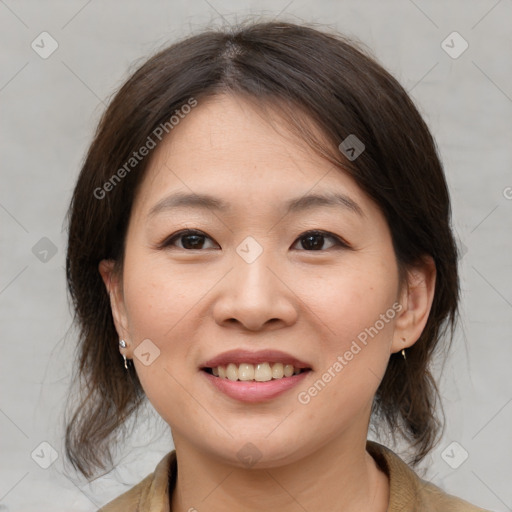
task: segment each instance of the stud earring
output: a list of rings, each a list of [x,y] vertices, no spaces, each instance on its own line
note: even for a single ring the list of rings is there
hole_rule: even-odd
[[[126,348],[127,346],[127,344],[125,340],[120,340],[119,342],[119,346],[122,348]],[[124,365],[126,370],[128,370],[127,361],[126,355],[122,354],[124,361]]]

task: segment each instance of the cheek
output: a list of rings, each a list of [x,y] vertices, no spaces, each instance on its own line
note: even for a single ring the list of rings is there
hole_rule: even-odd
[[[190,348],[190,316],[204,293],[204,285],[199,285],[200,281],[195,282],[182,273],[176,272],[170,273],[167,266],[146,261],[132,250],[130,259],[126,259],[125,268],[124,295],[127,312],[130,334],[134,348],[133,361],[141,384],[150,401],[164,418],[170,395],[176,400],[184,393],[180,383],[185,382],[187,374],[191,370],[186,365]],[[140,356],[149,352],[150,356]]]
[[[314,276],[314,286],[311,286],[311,278],[304,279],[303,283],[307,282],[307,286],[302,285],[301,298],[318,320],[318,324],[323,326],[331,349],[337,351],[345,349],[362,333],[360,338],[364,343],[364,333],[371,329],[375,336],[374,327],[376,323],[381,338],[390,338],[396,313],[392,307],[397,299],[397,275],[392,271],[394,262],[390,260],[389,265],[382,265],[377,262],[363,262],[359,265],[341,269],[326,276]]]
[[[148,263],[146,266],[141,258],[141,263],[137,263],[134,258],[132,267],[126,271],[125,297],[131,330],[137,338],[154,338],[162,341],[166,334],[171,336],[174,329],[179,326],[180,320],[196,306],[204,294],[206,283],[201,279],[189,275],[175,270],[171,272],[169,267],[164,264]]]
[[[395,270],[395,259],[383,259],[379,261],[360,261],[360,265],[345,268],[340,272],[332,273],[330,278],[316,281],[322,284],[311,289],[305,301],[320,321],[315,322],[322,332],[317,336],[317,340],[321,362],[319,366],[315,383],[308,389],[303,389],[302,404],[310,400],[316,410],[326,407],[337,417],[342,418],[357,414],[362,406],[371,402],[388,364],[396,316],[398,275]]]
[[[187,365],[190,348],[190,322],[187,314],[194,307],[191,298],[196,294],[181,294],[182,283],[177,287],[176,281],[162,278],[161,272],[148,271],[140,275],[132,274],[125,296],[130,322],[130,331],[135,349],[133,355],[133,362],[141,385],[149,401],[161,417],[170,425],[178,420],[177,411],[188,410],[191,415],[190,396],[184,391],[190,378],[191,366]],[[148,352],[150,356],[145,359],[143,355]],[[146,347],[142,350],[145,343]]]
[[[327,326],[317,340],[321,363],[316,370],[315,379],[310,381],[307,386],[298,390],[297,399],[306,414],[310,413],[309,420],[320,430],[327,431],[334,435],[342,425],[353,423],[369,412],[374,397],[388,364],[396,314],[394,296],[389,293],[377,293],[369,286],[365,289],[359,285],[348,300],[345,294],[333,294],[325,298],[323,312],[328,316],[322,318]]]

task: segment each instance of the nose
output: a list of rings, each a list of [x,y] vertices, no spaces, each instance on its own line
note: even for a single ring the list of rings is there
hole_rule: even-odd
[[[271,258],[266,257],[265,252],[255,261],[248,263],[236,255],[233,268],[222,281],[218,290],[218,294],[214,309],[214,316],[217,323],[225,327],[234,327],[250,331],[273,330],[289,326],[297,321],[298,311],[297,305],[298,300],[291,288],[291,283],[286,282],[285,273],[279,272],[279,268]]]

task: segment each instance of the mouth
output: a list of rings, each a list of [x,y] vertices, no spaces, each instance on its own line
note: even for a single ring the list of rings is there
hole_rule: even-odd
[[[232,381],[247,381],[266,382],[275,379],[289,378],[295,375],[312,370],[312,366],[284,352],[276,350],[262,350],[255,352],[244,350],[233,350],[223,353],[203,363],[200,367],[200,369],[212,375],[221,379],[228,379]]]
[[[275,398],[299,384],[314,369],[311,365],[283,352],[272,350],[266,350],[255,352],[244,350],[233,350],[222,354],[202,364],[199,369],[212,388],[235,400],[252,403],[265,401]]]

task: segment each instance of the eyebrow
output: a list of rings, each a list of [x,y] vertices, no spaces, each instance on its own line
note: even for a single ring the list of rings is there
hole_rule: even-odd
[[[365,216],[361,207],[352,199],[348,196],[341,193],[326,192],[324,193],[310,194],[291,199],[284,203],[284,210],[286,214],[309,210],[321,207],[340,207],[346,210],[351,211],[362,217]],[[154,217],[157,214],[179,208],[195,208],[225,212],[231,209],[231,205],[222,200],[207,194],[185,193],[176,193],[164,198],[151,208],[148,214],[148,218]]]

